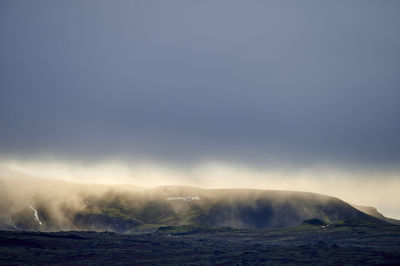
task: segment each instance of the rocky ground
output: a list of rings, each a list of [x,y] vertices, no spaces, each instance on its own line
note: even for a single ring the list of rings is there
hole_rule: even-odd
[[[95,264],[122,265],[143,264],[162,265],[171,264],[180,265],[185,264],[202,265],[209,264],[218,265],[222,264],[237,265],[262,264],[347,265],[369,265],[400,264],[400,226],[390,225],[377,225],[365,223],[358,221],[345,221],[337,224],[321,225],[317,222],[304,223],[297,227],[274,230],[240,230],[229,228],[211,228],[187,226],[169,227],[161,228],[155,233],[138,235],[130,234],[119,234],[108,232],[80,232],[76,231],[48,233],[42,232],[36,232],[0,231],[0,265],[47,264],[63,264],[67,265],[78,264],[91,265]]]

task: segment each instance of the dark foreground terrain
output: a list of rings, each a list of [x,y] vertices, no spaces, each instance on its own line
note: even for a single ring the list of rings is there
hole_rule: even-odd
[[[349,220],[334,224],[325,225],[319,220],[311,220],[296,227],[272,230],[241,230],[229,228],[214,228],[187,226],[171,226],[161,228],[155,233],[141,235],[74,231],[49,233],[41,232],[0,231],[0,265],[45,264],[144,264],[192,264],[196,265],[213,264],[274,264],[341,265],[345,264],[352,265],[400,264],[400,226],[385,224],[371,224],[357,220]]]

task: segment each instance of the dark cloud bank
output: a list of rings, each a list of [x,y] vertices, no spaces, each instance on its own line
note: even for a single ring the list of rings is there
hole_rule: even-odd
[[[256,163],[306,164],[311,163],[353,164],[363,167],[396,167],[400,162],[400,72],[400,2],[394,1],[111,1],[1,1],[0,7],[0,150],[3,157],[50,155],[88,159],[115,157],[132,158],[137,157],[180,162],[218,158]]]

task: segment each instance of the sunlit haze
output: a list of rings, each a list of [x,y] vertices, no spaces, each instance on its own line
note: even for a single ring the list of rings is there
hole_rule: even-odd
[[[72,163],[50,160],[28,161],[9,161],[1,161],[1,167],[15,170],[38,177],[44,177],[73,182],[105,184],[126,184],[145,188],[166,185],[182,185],[206,188],[244,188],[306,191],[334,196],[356,205],[373,206],[389,217],[400,218],[398,203],[400,199],[398,191],[400,184],[398,171],[363,171],[352,169],[335,169],[327,166],[323,167],[288,169],[281,168],[269,169],[229,163],[225,162],[205,162],[201,164],[189,166],[176,166],[153,162],[122,162],[114,160],[92,163]]]

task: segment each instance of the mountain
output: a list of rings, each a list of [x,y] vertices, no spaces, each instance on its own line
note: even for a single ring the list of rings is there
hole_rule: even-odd
[[[390,223],[393,224],[400,225],[400,220],[395,219],[386,217],[383,214],[379,213],[375,207],[365,206],[360,206],[352,204],[353,207],[369,215],[380,219]]]
[[[10,230],[30,230],[49,231],[72,230],[111,231],[122,233],[152,232],[163,226],[171,226],[188,225],[208,227],[229,227],[245,229],[265,229],[286,227],[300,225],[304,220],[318,219],[328,223],[333,223],[350,219],[356,219],[376,223],[387,223],[381,219],[369,215],[334,197],[313,193],[289,191],[243,189],[205,189],[181,186],[167,186],[145,189],[141,188],[104,185],[83,184],[37,178],[13,171],[0,171],[0,228]]]

